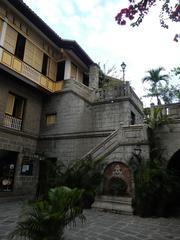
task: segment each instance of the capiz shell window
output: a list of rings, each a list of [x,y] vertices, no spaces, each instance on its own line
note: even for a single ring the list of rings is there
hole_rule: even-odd
[[[77,80],[77,66],[72,63],[71,66],[71,79],[76,80]]]
[[[51,113],[53,114],[47,114],[46,117],[46,123],[47,125],[51,125],[56,123],[57,115],[56,113]]]

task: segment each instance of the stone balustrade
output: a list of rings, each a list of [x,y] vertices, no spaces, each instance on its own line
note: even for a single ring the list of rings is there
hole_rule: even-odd
[[[173,104],[158,105],[158,106],[153,104],[152,103],[151,108],[146,108],[147,110],[150,109],[148,110],[153,111],[154,108],[158,108],[162,109],[162,114],[167,116],[172,119],[180,119],[180,103],[171,103]]]
[[[129,82],[126,82],[115,86],[111,86],[107,88],[102,89],[97,89],[95,92],[95,100],[96,102],[105,101],[113,101],[120,98],[129,97],[142,111],[143,109],[143,105],[142,103],[129,84]]]

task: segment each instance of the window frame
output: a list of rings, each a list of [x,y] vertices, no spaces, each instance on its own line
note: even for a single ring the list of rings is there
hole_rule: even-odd
[[[23,120],[25,108],[25,105],[26,99],[18,95],[11,92],[9,92],[8,95],[7,102],[6,106],[5,113],[6,114],[10,116],[18,119]],[[21,117],[18,117],[17,114],[15,114],[16,109],[14,108],[17,108],[17,102],[15,101],[20,100],[22,101],[22,105],[21,108],[22,108],[20,112]],[[13,105],[11,107],[11,113],[9,112],[7,108],[8,100],[10,96],[13,96],[14,97],[13,101]]]
[[[51,113],[47,113],[46,116],[45,123],[46,121],[46,126],[51,126],[56,124],[57,122],[57,113],[55,112]],[[51,120],[49,119],[49,120],[48,122],[48,118],[51,118],[53,118],[54,116],[54,121],[52,121],[52,119]]]
[[[132,110],[131,113],[131,125],[135,125],[136,123],[136,116],[134,112]]]
[[[59,62],[58,61],[57,66],[56,81],[60,81],[64,80],[65,70],[65,60]]]
[[[43,57],[42,66],[41,73],[45,76],[49,75],[48,74],[49,59],[49,56],[45,53],[43,53]]]
[[[23,61],[24,57],[25,49],[26,42],[26,38],[21,34],[18,32],[18,34],[16,43],[15,54],[14,52],[15,57],[16,57],[21,60]]]

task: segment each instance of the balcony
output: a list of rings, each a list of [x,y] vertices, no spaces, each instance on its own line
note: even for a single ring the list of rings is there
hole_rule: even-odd
[[[45,76],[29,65],[15,57],[14,55],[9,52],[5,50],[0,47],[0,52],[2,49],[2,58],[0,59],[0,63],[4,65],[17,73],[25,77],[42,88],[48,91],[53,93],[54,92],[59,91],[62,89],[63,85],[63,81],[57,82],[55,82]]]
[[[22,124],[22,120],[11,116],[6,114],[4,116],[4,126],[6,127],[20,131],[21,129]]]

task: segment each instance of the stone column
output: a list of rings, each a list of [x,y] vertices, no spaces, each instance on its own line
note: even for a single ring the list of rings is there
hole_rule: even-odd
[[[4,20],[2,26],[2,31],[0,35],[0,47],[3,47],[4,45],[5,38],[7,27],[7,22],[6,21],[8,21],[6,17],[5,22]],[[4,49],[0,48],[0,61],[2,57],[2,52],[3,50]]]
[[[98,65],[96,64],[94,64],[90,66],[89,71],[89,87],[93,88],[94,89],[98,89],[99,87],[99,71],[100,69]]]
[[[66,60],[65,63],[65,67],[64,80],[69,80],[71,77],[71,61],[70,60]]]
[[[150,117],[153,118],[154,118],[154,113],[155,105],[156,104],[152,103],[150,105]]]

